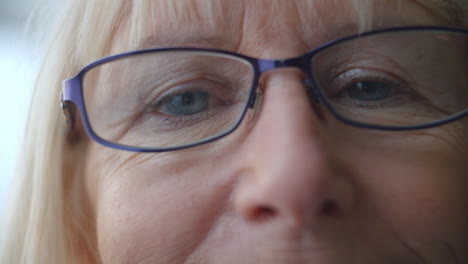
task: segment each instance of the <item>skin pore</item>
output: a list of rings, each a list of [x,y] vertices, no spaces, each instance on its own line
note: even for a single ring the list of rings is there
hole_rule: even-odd
[[[287,68],[271,71],[262,76],[263,102],[252,118],[246,119],[233,134],[212,143],[184,150],[164,153],[137,153],[114,150],[90,141],[83,141],[85,189],[91,204],[88,214],[96,230],[96,241],[90,241],[98,250],[97,263],[204,263],[208,264],[251,263],[315,263],[320,264],[365,263],[431,263],[438,264],[468,262],[468,202],[466,164],[468,122],[464,120],[436,128],[409,132],[366,131],[341,124],[326,113],[320,116],[321,106],[312,107],[304,89],[303,74],[297,69]],[[180,13],[177,22],[170,23],[162,3],[155,3],[149,11],[153,16],[135,45],[129,44],[131,21],[125,21],[116,32],[109,54],[114,54],[132,49],[162,46],[186,46],[224,49],[259,58],[287,58],[297,56],[328,41],[358,32],[357,20],[348,1],[315,1],[307,8],[304,1],[278,1],[274,3],[259,1],[223,1],[223,7],[229,14],[205,19],[192,8]],[[409,25],[444,24],[415,1],[402,1],[397,5],[379,0],[379,10],[384,10],[375,22],[375,28]]]

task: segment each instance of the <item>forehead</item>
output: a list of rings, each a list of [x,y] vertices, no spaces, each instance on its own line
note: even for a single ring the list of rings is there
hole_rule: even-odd
[[[229,50],[244,53],[242,49],[249,47],[249,52],[257,53],[267,45],[283,45],[289,41],[289,45],[303,46],[309,48],[316,46],[324,42],[365,30],[406,25],[437,24],[444,24],[430,10],[429,6],[415,0],[355,0],[298,0],[294,1],[270,0],[235,0],[215,1],[205,0],[183,1],[173,1],[159,0],[157,1],[134,1],[130,9],[126,14],[116,36],[117,44],[113,52],[119,52],[146,48],[176,46],[197,46]]]

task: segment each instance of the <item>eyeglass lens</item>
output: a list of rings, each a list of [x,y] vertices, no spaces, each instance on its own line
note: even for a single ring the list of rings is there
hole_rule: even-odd
[[[164,148],[184,145],[211,138],[231,129],[237,122],[246,107],[254,72],[251,64],[236,57],[225,56],[214,53],[192,52],[160,52],[142,55],[132,56],[105,64],[88,72],[84,80],[84,97],[88,118],[95,133],[105,140],[129,146]]]
[[[420,125],[443,119],[463,111],[468,107],[468,39],[466,35],[452,33],[418,32],[404,32],[379,34],[344,42],[324,50],[312,59],[313,74],[317,85],[328,102],[337,113],[344,118],[356,122],[374,125],[392,127],[400,127]]]

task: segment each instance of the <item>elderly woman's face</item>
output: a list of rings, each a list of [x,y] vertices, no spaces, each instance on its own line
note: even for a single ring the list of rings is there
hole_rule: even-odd
[[[467,188],[468,127],[466,119],[435,128],[408,132],[384,132],[349,127],[334,120],[324,121],[312,106],[303,86],[303,75],[298,69],[286,68],[270,72],[262,77],[264,97],[253,118],[246,119],[234,133],[212,143],[179,151],[160,153],[137,153],[114,150],[89,142],[86,149],[86,191],[89,195],[96,224],[97,247],[103,263],[208,263],[212,264],[245,263],[315,263],[319,264],[368,263],[468,263],[468,195]],[[283,1],[275,8],[265,1],[226,1],[225,14],[213,17],[214,22],[194,16],[171,24],[154,18],[155,31],[147,31],[140,41],[151,40],[150,46],[191,46],[224,49],[260,58],[284,58],[297,56],[327,41],[355,33],[356,18],[352,16],[349,1],[333,4],[329,1],[316,1],[313,12],[298,1]],[[416,1],[404,0],[397,6],[379,0],[384,16],[378,16],[379,27],[441,23]],[[116,34],[111,53],[125,50],[129,27],[124,26]],[[165,9],[148,11],[163,14]]]

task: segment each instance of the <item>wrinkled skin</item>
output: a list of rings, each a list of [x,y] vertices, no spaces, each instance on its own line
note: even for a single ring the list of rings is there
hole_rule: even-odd
[[[101,263],[205,263],[209,264],[250,263],[340,264],[429,263],[439,264],[468,263],[468,230],[467,119],[433,129],[407,132],[366,131],[341,124],[330,116],[324,121],[310,103],[304,89],[302,72],[294,67],[267,72],[262,78],[264,93],[263,104],[256,110],[254,118],[246,119],[234,133],[216,142],[185,150],[163,153],[134,153],[110,149],[90,141],[84,143],[86,191],[91,202],[90,221],[95,224],[96,245]],[[148,22],[154,24],[159,39],[172,39],[174,43],[151,43],[147,45],[214,47],[261,58],[283,58],[297,56],[329,40],[354,33],[352,27],[342,27],[357,23],[348,12],[352,8],[324,1],[316,3],[317,13],[310,12],[297,1],[283,1],[277,9],[259,1],[240,0],[225,4],[230,15],[216,18],[214,30],[202,21],[188,20],[159,27],[158,18]],[[413,24],[441,24],[427,10],[412,1],[402,1],[401,8],[382,1],[386,11],[379,27]],[[128,28],[125,23],[117,32],[110,53],[125,51]],[[153,38],[150,31],[144,37]]]

